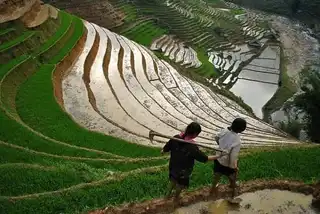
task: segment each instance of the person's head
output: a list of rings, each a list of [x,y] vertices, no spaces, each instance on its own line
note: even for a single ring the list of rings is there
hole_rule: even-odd
[[[193,122],[189,124],[186,129],[183,135],[184,138],[187,137],[190,139],[196,138],[199,135],[202,130],[201,131],[201,126],[197,123],[195,122]]]
[[[238,133],[243,133],[241,132],[245,131],[247,124],[246,120],[245,120],[241,118],[236,118],[232,123],[232,124],[230,128],[233,132]]]

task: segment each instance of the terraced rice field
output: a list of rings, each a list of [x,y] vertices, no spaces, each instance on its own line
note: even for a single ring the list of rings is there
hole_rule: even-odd
[[[186,67],[187,68],[199,68],[202,64],[200,60],[198,59],[196,51],[190,47],[189,47],[182,42],[180,43],[176,41],[173,37],[173,36],[162,35],[162,36],[153,41],[152,45],[151,45],[150,49],[155,51],[157,50],[161,50],[164,54],[164,56],[169,57],[169,59],[174,61],[177,63],[181,63],[181,65]]]
[[[176,68],[179,67],[186,73],[192,74],[192,76],[199,76],[203,81],[218,87],[224,87],[228,90],[232,88],[238,79],[243,79],[245,71],[240,74],[244,66],[247,66],[252,60],[257,59],[263,51],[277,44],[268,45],[274,42],[272,34],[267,24],[258,18],[256,14],[238,7],[232,4],[217,3],[209,4],[203,1],[185,1],[175,0],[161,1],[155,0],[151,1],[135,0],[130,3],[139,8],[138,12],[144,16],[157,20],[157,24],[163,28],[168,30],[168,34],[157,35],[157,30],[151,28],[149,31],[137,30],[134,28],[130,30],[128,36],[139,43],[149,46],[151,50],[162,52],[161,58],[168,59],[175,63]],[[238,87],[234,87],[232,91],[236,96],[240,96],[244,102],[252,108],[257,116],[262,118],[262,108],[273,95],[277,89],[276,85],[268,89],[263,89],[268,91],[268,95],[259,101],[259,106],[254,105],[243,96],[242,89]],[[148,36],[145,43],[141,38],[145,37],[138,32],[147,32]],[[268,63],[265,58],[261,58],[262,63]],[[263,93],[260,89],[259,96],[263,97]],[[262,82],[251,83],[257,85]],[[281,60],[279,55],[277,61]],[[147,25],[145,22],[140,25]],[[244,80],[239,80],[239,82],[244,82]]]
[[[319,177],[319,148],[306,146],[266,123],[249,115],[246,111],[233,101],[182,75],[168,62],[159,58],[149,49],[121,35],[62,11],[48,9],[58,14],[45,16],[47,20],[29,20],[40,25],[30,28],[22,23],[21,17],[25,15],[41,19],[25,4],[21,4],[17,11],[26,11],[12,21],[7,21],[0,25],[1,54],[7,58],[4,62],[1,57],[0,79],[0,213],[79,213],[107,206],[139,201],[163,196],[166,189],[168,157],[160,155],[160,148],[167,139],[157,138],[155,143],[151,144],[148,138],[149,131],[153,130],[168,135],[174,135],[182,131],[190,121],[197,121],[204,128],[197,140],[202,144],[214,148],[213,137],[219,130],[228,127],[235,117],[244,117],[248,122],[248,130],[241,136],[243,143],[243,152],[240,164],[241,172],[238,178],[243,181],[260,178],[272,179],[282,177],[302,180],[308,183]],[[192,180],[191,189],[210,184],[212,164],[196,166]],[[315,170],[308,170],[311,163]],[[286,160],[295,160],[294,164]],[[7,16],[2,20],[10,20]]]
[[[154,20],[143,20],[137,23],[134,23],[129,27],[122,31],[121,30],[121,34],[125,36],[130,39],[131,39],[140,44],[145,46],[149,46],[155,38],[156,38],[166,33],[166,30],[160,28],[155,24]]]

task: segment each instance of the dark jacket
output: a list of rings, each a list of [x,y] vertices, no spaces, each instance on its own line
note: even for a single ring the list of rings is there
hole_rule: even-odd
[[[192,172],[195,160],[196,160],[203,163],[208,161],[208,156],[206,155],[201,151],[199,149],[197,145],[190,144],[177,141],[173,140],[169,140],[171,141],[167,142],[163,149],[164,152],[171,152],[170,158],[169,169],[171,175],[178,178],[189,178]],[[176,135],[175,138],[182,138],[178,135]]]

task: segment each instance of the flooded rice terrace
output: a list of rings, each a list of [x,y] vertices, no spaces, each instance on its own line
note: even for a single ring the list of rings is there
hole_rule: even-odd
[[[276,46],[268,46],[260,55],[260,56],[252,61],[246,66],[241,71],[237,81],[231,89],[231,91],[242,98],[253,110],[256,115],[261,118],[263,117],[262,108],[271,98],[274,94],[278,88],[279,77],[280,73],[280,47]]]
[[[298,193],[294,193],[289,191],[271,190],[263,190],[250,193],[246,193],[239,196],[243,201],[238,205],[233,205],[229,204],[226,200],[221,199],[216,201],[202,202],[186,207],[180,208],[176,210],[171,214],[314,214],[319,213],[311,208],[312,195],[306,195]]]

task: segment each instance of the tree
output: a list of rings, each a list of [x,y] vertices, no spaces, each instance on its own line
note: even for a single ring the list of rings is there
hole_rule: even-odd
[[[320,133],[319,129],[320,125],[320,73],[316,71],[311,71],[303,78],[302,82],[302,86],[301,88],[303,92],[295,98],[294,103],[295,106],[302,110],[306,113],[305,119],[306,123],[306,130],[311,140],[316,143],[320,143]]]

